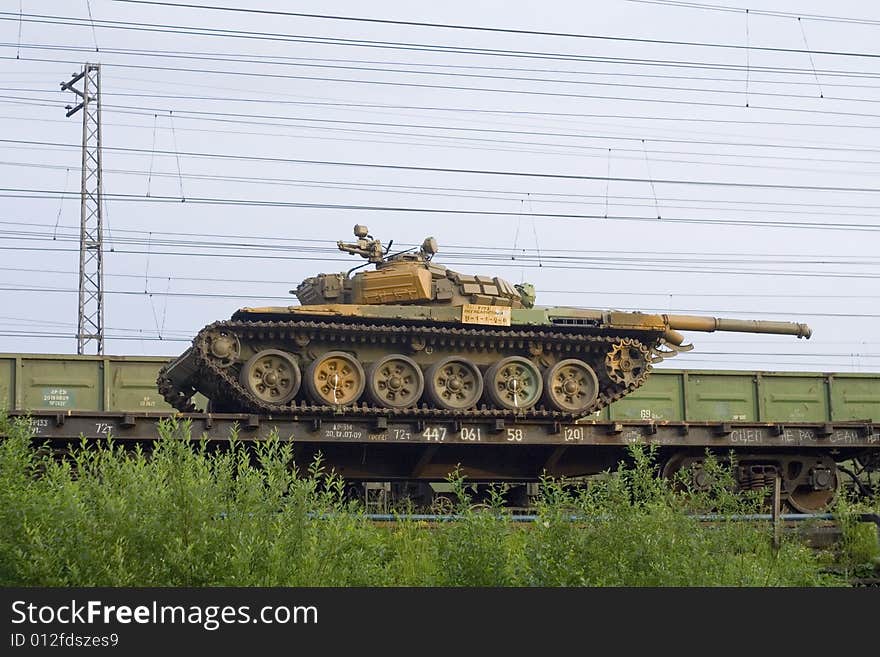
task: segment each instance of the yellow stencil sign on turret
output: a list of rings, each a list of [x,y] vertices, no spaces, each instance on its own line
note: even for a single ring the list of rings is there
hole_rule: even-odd
[[[462,323],[507,326],[511,326],[511,308],[488,305],[466,304],[462,306]]]

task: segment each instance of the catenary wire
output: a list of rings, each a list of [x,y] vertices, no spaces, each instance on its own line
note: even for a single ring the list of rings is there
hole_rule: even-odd
[[[723,44],[704,42],[696,42],[576,33],[532,30],[469,25],[373,18],[249,8],[170,2],[163,2],[156,0],[113,0],[119,2],[134,4],[197,9],[201,10],[307,18],[399,26],[437,28],[444,29],[535,36],[546,36],[605,41],[617,41],[636,43],[722,48],[739,50],[748,49],[759,51],[793,53],[807,53],[859,57],[880,57],[879,53],[866,53],[839,51],[811,50],[735,44]]]
[[[621,0],[625,2],[639,4],[656,5],[680,8],[705,10],[729,13],[743,13],[747,11],[751,14],[774,17],[795,18],[807,19],[811,21],[822,22],[851,23],[866,25],[880,25],[880,20],[863,18],[834,16],[821,14],[799,13],[776,10],[756,9],[752,7],[748,8],[673,0]]]
[[[124,153],[142,153],[230,160],[252,161],[329,166],[334,166],[404,171],[502,176],[582,181],[604,181],[609,180],[617,182],[704,186],[711,187],[765,189],[799,191],[822,191],[875,193],[880,192],[880,187],[850,187],[827,185],[801,185],[711,180],[701,180],[649,178],[614,176],[597,176],[574,174],[463,168],[389,164],[385,163],[318,160],[237,154],[166,150],[107,146],[103,150]],[[47,146],[62,148],[81,148],[79,144],[34,140],[0,139],[0,143]],[[21,191],[10,188],[1,188],[5,191]]]
[[[133,194],[107,193],[102,196],[107,200],[152,204],[162,203],[223,206],[339,210],[365,212],[404,213],[458,216],[521,217],[522,213],[513,211],[439,208],[298,202],[260,199],[236,199],[213,197],[190,197],[183,199],[178,196],[152,196]],[[544,219],[575,220],[610,220],[614,221],[727,226],[743,226],[805,230],[873,232],[880,230],[880,224],[832,222],[826,221],[802,222],[767,220],[680,217],[674,216],[652,217],[630,215],[580,214],[576,213],[530,212],[529,217]],[[0,188],[0,198],[37,199],[60,199],[67,195],[57,190],[40,190],[16,188]]]
[[[275,178],[262,176],[256,177],[183,173],[179,174],[153,171],[151,177],[174,179],[181,177],[188,180],[235,182],[265,186],[285,186],[309,189],[328,189],[434,197],[508,201],[521,199],[523,193],[512,190],[471,190],[455,188],[444,188],[347,182]],[[818,208],[833,208],[835,216],[869,217],[875,215],[880,206],[866,206],[831,204],[803,204],[793,203],[792,206],[815,206],[815,210],[768,208],[763,206],[787,206],[787,203],[752,201],[732,201],[720,199],[704,199],[700,201],[663,196],[664,209],[707,210],[718,212],[737,212],[749,209],[744,206],[755,205],[761,207],[762,214],[806,215],[828,216],[829,211]],[[529,192],[530,203],[543,204],[561,204],[595,206],[604,206],[604,196],[598,195]],[[616,207],[653,208],[652,198],[615,194],[608,197]],[[0,166],[8,166],[54,170],[68,170],[70,166],[18,162],[0,161]],[[148,172],[140,170],[104,168],[104,173],[142,177]],[[717,205],[736,203],[742,207],[717,207]],[[866,210],[864,212],[843,212],[845,208]],[[645,200],[647,203],[631,203],[627,200]],[[474,193],[453,193],[457,191]]]
[[[582,139],[633,142],[647,141],[653,144],[693,144],[713,146],[794,150],[877,153],[880,149],[849,146],[788,144],[773,142],[736,142],[716,140],[633,137],[616,135],[530,130],[519,130],[458,126],[358,120],[333,119],[316,117],[281,115],[258,115],[253,113],[217,112],[181,109],[157,108],[142,108],[104,103],[104,108],[126,110],[125,114],[147,116],[174,114],[177,118],[211,120],[216,116],[244,119],[235,123],[303,128],[315,123],[423,129],[495,134],[558,137],[568,139]],[[880,164],[880,161],[873,161],[811,157],[796,158],[773,155],[759,155],[694,151],[654,150],[656,154],[704,155],[718,157],[742,157],[760,159],[789,159],[794,160],[862,164]],[[108,92],[103,95],[121,96],[176,98],[183,100],[207,100],[231,102],[223,97],[157,96],[153,94],[131,94]],[[512,141],[505,143],[577,148],[606,151],[608,146],[582,146],[544,142]],[[416,133],[386,133],[368,130],[368,134],[398,134],[402,137],[409,136],[424,136],[460,140],[467,139],[456,135],[420,135]],[[631,149],[616,147],[615,152],[642,152],[640,147]],[[247,102],[285,103],[281,101],[256,99],[243,99]],[[240,131],[233,134],[263,134],[267,136],[284,136],[277,133],[257,133]],[[115,124],[148,130],[149,126],[130,124]],[[33,100],[25,97],[6,96],[5,100]],[[254,121],[253,118],[265,118],[286,123]],[[22,117],[22,120],[37,120],[36,117]],[[296,124],[292,121],[303,121],[305,125]],[[0,88],[4,92],[10,88]]]
[[[489,87],[480,87],[430,84],[410,82],[398,82],[379,80],[367,80],[359,78],[329,78],[325,76],[315,76],[263,73],[186,67],[126,64],[105,64],[103,65],[138,70],[160,70],[170,72],[178,72],[281,79],[348,83],[423,89],[439,89],[447,91],[459,91],[497,93],[532,96],[580,99],[609,100],[629,102],[687,105],[697,107],[734,108],[740,109],[742,105],[735,103],[659,98],[568,93],[530,90],[504,89]],[[877,114],[798,107],[786,107],[751,104],[750,108],[771,111],[863,118],[878,118]],[[50,62],[69,64],[76,64],[76,61],[39,58],[28,58],[27,61]],[[0,60],[15,58],[0,55]]]

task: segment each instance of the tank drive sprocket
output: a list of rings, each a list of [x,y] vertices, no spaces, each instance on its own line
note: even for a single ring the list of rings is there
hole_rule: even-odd
[[[632,338],[621,338],[613,344],[605,359],[606,373],[610,379],[616,383],[624,385],[641,385],[646,379],[652,367],[650,360],[650,349],[638,341]]]

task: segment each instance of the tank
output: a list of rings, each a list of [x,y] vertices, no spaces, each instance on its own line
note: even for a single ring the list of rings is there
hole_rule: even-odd
[[[692,349],[680,331],[770,333],[809,338],[812,332],[806,324],[535,305],[535,290],[531,284],[513,284],[499,277],[458,273],[433,261],[439,247],[433,237],[426,238],[420,248],[391,253],[361,225],[354,226],[355,242],[338,242],[339,250],[368,260],[346,272],[315,275],[301,282],[294,291],[300,305],[242,308],[229,319],[208,324],[195,336],[191,347],[161,370],[157,383],[160,392],[171,405],[182,412],[195,411],[193,399],[197,392],[208,398],[211,412],[372,416],[409,416],[422,419],[469,418],[575,420],[592,414],[643,385],[657,362]]]

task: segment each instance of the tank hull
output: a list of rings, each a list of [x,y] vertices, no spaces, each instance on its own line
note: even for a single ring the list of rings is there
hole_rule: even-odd
[[[510,310],[502,317],[468,308],[363,306],[356,307],[320,306],[306,307],[242,309],[229,320],[209,324],[195,337],[192,347],[161,371],[158,384],[165,399],[181,411],[194,411],[191,399],[198,391],[210,400],[210,410],[217,412],[351,414],[376,416],[459,417],[573,419],[589,416],[642,385],[651,371],[652,351],[663,341],[663,323],[649,321],[612,328],[603,325],[601,316],[568,314],[568,322],[553,323],[546,309]]]

